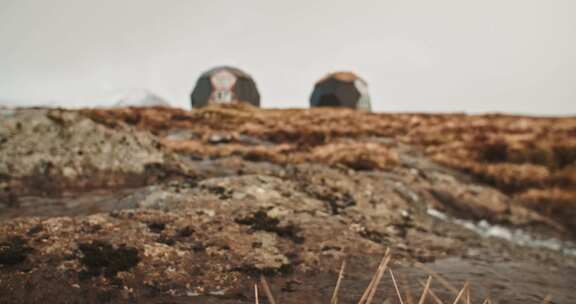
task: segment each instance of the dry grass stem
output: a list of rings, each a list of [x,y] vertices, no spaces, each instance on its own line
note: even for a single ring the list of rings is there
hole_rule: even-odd
[[[433,270],[427,266],[419,262],[415,262],[415,266],[421,269],[427,273],[432,276],[437,280],[446,288],[452,292],[454,294],[458,294],[459,290],[456,288],[445,279]]]
[[[333,304],[337,304],[338,302],[338,293],[340,288],[341,282],[344,276],[344,273],[346,265],[346,261],[344,260],[342,263],[339,273],[335,288],[330,303]]]
[[[262,286],[263,286],[264,290],[265,293],[269,303],[272,304],[276,304],[276,302],[273,296],[270,288],[264,276],[261,276],[260,278]]]
[[[388,264],[390,262],[391,256],[392,255],[388,254],[384,261],[380,266],[376,274],[376,278],[373,284],[368,297],[366,304],[370,304],[371,303],[373,299],[379,283],[380,282]]]
[[[464,285],[458,294],[453,302],[453,304],[457,304],[464,295],[466,291],[468,288],[469,283],[467,282],[466,281]]]
[[[418,302],[418,304],[424,304],[426,298],[429,290],[430,288],[431,283],[432,279],[432,276],[429,276],[427,280],[422,293]]]
[[[369,284],[358,303],[359,304],[365,304],[372,289],[375,281],[382,266],[386,260],[390,252],[389,248],[387,248],[383,257],[378,267]]]
[[[374,299],[375,294],[386,269],[388,269],[399,303],[404,304],[405,300],[403,298],[396,278],[392,269],[388,265],[391,260],[391,255],[388,248],[369,284],[358,303],[359,304],[371,304]],[[416,280],[423,288],[417,304],[425,304],[429,294],[436,304],[445,304],[438,295],[432,290],[431,286],[433,278],[438,278],[447,289],[454,290],[453,286],[428,267],[417,262],[419,268],[424,269],[429,275],[425,283],[420,280]],[[470,282],[466,281],[460,290],[455,291],[456,297],[451,304],[457,304],[460,302],[467,304],[472,304],[471,295]],[[341,265],[335,287],[329,304],[338,304],[338,298],[339,292],[344,276],[347,264],[344,259]],[[269,304],[277,304],[266,279],[262,274],[259,279]],[[405,287],[406,297],[408,300],[406,304],[414,303],[407,284],[404,276],[400,275],[401,282]],[[259,304],[259,292],[258,285],[256,282],[254,289],[255,304]],[[551,295],[546,295],[540,304],[551,304],[552,300]],[[490,297],[487,297],[481,304],[492,304]],[[383,303],[387,304],[391,303],[389,298],[386,298]]]
[[[259,304],[258,286],[257,284],[258,283],[254,284],[254,288],[255,300],[255,304]]]
[[[428,292],[432,298],[435,302],[437,304],[444,304],[444,303],[436,294],[432,289],[429,289]],[[423,287],[425,287],[425,284],[421,281],[419,281],[419,284]]]
[[[389,269],[389,272],[391,276],[393,283],[394,286],[397,293],[398,299],[399,297],[400,304],[404,304],[403,300],[402,299],[400,291],[398,287],[397,282],[394,276],[392,269]]]
[[[373,284],[375,280],[376,275],[375,273],[371,280],[369,284],[362,295],[361,299],[359,300],[358,304],[364,304],[367,299],[372,288]]]

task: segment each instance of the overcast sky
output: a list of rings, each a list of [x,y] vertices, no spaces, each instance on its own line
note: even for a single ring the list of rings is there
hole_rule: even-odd
[[[143,88],[162,96],[175,106],[189,108],[189,94],[200,73],[216,65],[233,65],[245,70],[255,78],[261,91],[263,107],[306,107],[314,82],[329,71],[353,70],[368,81],[375,111],[508,112],[538,114],[576,114],[576,1],[534,0],[442,0],[306,1],[302,0],[280,1],[167,0],[163,1],[129,0],[0,0],[0,104],[25,105],[45,103],[68,106],[110,105],[111,97],[128,89]]]

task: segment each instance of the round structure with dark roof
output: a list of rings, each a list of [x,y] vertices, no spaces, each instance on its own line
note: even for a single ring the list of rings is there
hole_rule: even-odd
[[[312,94],[310,98],[310,107],[341,107],[350,108],[367,111],[371,111],[371,104],[367,82],[352,72],[335,72],[327,75],[316,83]]]
[[[194,89],[191,94],[191,102],[193,108],[199,108],[211,104],[231,103],[240,102],[244,102],[260,107],[260,95],[255,82],[251,76],[239,69],[227,66],[220,66],[212,69],[203,73],[199,78]]]

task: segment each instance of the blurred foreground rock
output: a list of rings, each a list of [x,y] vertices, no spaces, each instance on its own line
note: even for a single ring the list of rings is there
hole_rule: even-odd
[[[193,112],[164,108],[132,108],[75,111],[38,109],[2,110],[0,136],[0,303],[58,302],[119,302],[142,301],[180,303],[253,303],[252,283],[261,274],[268,276],[281,303],[324,303],[329,299],[341,261],[346,259],[353,264],[341,303],[356,303],[385,249],[391,247],[396,267],[402,267],[410,278],[415,260],[439,269],[448,262],[465,275],[449,277],[459,287],[463,278],[487,289],[495,298],[529,302],[551,293],[561,304],[573,301],[570,277],[576,277],[576,260],[557,251],[520,246],[493,238],[484,238],[456,223],[430,215],[435,211],[461,220],[486,221],[568,241],[573,239],[574,227],[568,216],[573,214],[574,143],[576,119],[449,115],[373,114],[331,109],[295,110],[262,110],[243,105],[207,108]],[[510,267],[510,273],[477,275],[471,267]],[[478,301],[487,290],[478,290],[472,295]],[[447,290],[437,292],[450,300],[454,296]],[[507,288],[491,288],[495,279]],[[534,282],[546,272],[546,282]]]

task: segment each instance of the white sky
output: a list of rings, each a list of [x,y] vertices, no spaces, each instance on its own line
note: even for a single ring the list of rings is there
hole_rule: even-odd
[[[330,70],[353,70],[368,81],[375,111],[509,112],[537,114],[576,114],[576,1],[540,0],[420,0],[293,1],[147,0],[0,0],[0,104],[25,105],[44,103],[68,106],[110,105],[111,101],[105,98],[125,89],[144,88],[164,97],[177,107],[189,108],[189,94],[200,73],[216,65],[228,64],[238,66],[254,76],[262,94],[264,107],[306,107],[314,82]]]

